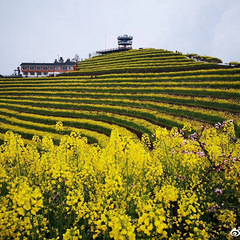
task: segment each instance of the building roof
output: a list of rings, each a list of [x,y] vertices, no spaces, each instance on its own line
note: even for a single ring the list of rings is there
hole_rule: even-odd
[[[133,37],[126,34],[122,35],[124,36],[118,36],[118,38],[116,39],[121,40],[133,40]]]
[[[59,63],[61,62],[51,63],[21,63],[20,66],[57,66],[62,65],[60,66],[65,65],[69,65],[67,66],[72,65],[72,66],[76,65],[76,62],[65,61],[67,62]]]

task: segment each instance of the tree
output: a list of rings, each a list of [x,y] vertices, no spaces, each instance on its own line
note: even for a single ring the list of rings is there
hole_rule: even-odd
[[[77,62],[81,59],[80,58],[78,54],[77,54],[75,54],[76,63]]]
[[[78,62],[80,61],[80,58],[78,54],[75,54],[75,58],[74,56],[73,61]]]

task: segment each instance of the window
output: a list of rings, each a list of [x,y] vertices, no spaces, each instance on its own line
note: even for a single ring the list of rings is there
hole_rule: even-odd
[[[68,67],[64,66],[63,65],[62,70],[66,71],[68,69],[66,68]]]
[[[37,75],[41,75],[41,72],[37,72]]]
[[[22,68],[23,70],[27,70],[29,68],[27,66],[23,66]]]
[[[34,66],[30,66],[30,71],[33,71],[34,70]]]
[[[41,67],[39,66],[35,69],[37,69],[37,71],[41,71]]]
[[[50,71],[54,71],[54,67],[52,66],[48,67],[50,68]]]
[[[30,75],[35,75],[35,73],[34,72],[30,72]]]
[[[45,72],[44,71],[44,75],[47,75],[49,73]]]
[[[68,66],[68,70],[73,70],[73,66]]]
[[[48,69],[48,66],[44,66],[43,69],[45,71],[49,70]]]
[[[55,66],[55,70],[61,70],[61,66]]]

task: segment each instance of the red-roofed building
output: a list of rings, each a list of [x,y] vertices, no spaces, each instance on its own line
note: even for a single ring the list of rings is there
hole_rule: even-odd
[[[25,77],[40,77],[55,76],[65,72],[76,71],[77,69],[77,63],[72,61],[68,60],[66,62],[54,60],[56,61],[53,63],[23,63],[20,65],[21,67],[22,76]]]

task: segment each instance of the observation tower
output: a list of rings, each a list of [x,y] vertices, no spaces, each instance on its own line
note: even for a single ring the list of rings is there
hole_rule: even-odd
[[[107,54],[117,52],[127,51],[132,49],[132,43],[133,37],[126,34],[122,35],[124,36],[118,36],[117,41],[118,39],[118,48],[107,49],[98,51],[96,51],[96,54]]]
[[[127,48],[132,49],[132,42],[133,38],[132,36],[128,36],[127,34],[122,35],[124,36],[120,36],[116,39],[118,39],[118,44],[119,48]]]

